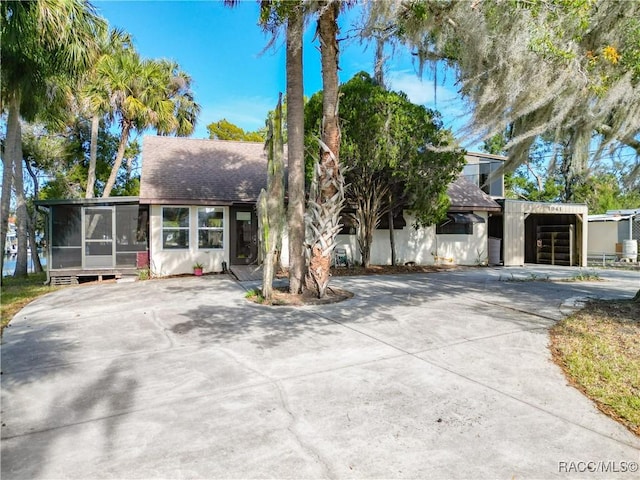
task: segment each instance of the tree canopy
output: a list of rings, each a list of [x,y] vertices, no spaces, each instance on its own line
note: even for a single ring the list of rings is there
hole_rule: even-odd
[[[21,119],[32,120],[45,112],[51,102],[51,86],[55,81],[81,74],[95,58],[97,51],[96,39],[106,27],[104,20],[97,16],[93,7],[85,0],[52,1],[38,0],[27,2],[0,2],[0,44],[2,61],[1,78],[1,110],[7,113],[7,131],[2,154],[3,172],[0,229],[0,250],[4,251],[12,189],[15,193],[16,205],[18,251],[14,276],[23,276],[27,274],[27,249],[29,220],[24,190]]]
[[[377,83],[366,72],[360,72],[349,81],[341,86],[340,109],[341,141],[341,157],[346,168],[347,196],[347,205],[354,209],[359,243],[364,264],[368,264],[373,231],[379,224],[382,217],[392,209],[399,207],[413,211],[418,225],[429,225],[439,221],[449,207],[446,195],[447,186],[455,179],[464,163],[463,151],[457,148],[451,132],[443,128],[439,114],[420,105],[412,104],[404,93],[388,91]],[[306,108],[305,124],[310,135],[319,129],[322,121],[321,106],[323,93],[319,92],[311,98]]]
[[[220,121],[210,123],[207,127],[210,139],[227,140],[257,142],[261,142],[265,141],[265,136],[263,132],[256,131],[252,132],[246,132],[240,127],[239,127],[225,119],[218,120]]]
[[[473,114],[467,133],[476,140],[489,138],[511,126],[510,136],[506,145],[511,166],[521,164],[527,157],[530,148],[542,135],[550,136],[559,145],[554,154],[564,160],[575,174],[583,173],[589,159],[598,158],[614,149],[628,147],[640,155],[640,4],[632,1],[554,0],[505,1],[501,0],[463,1],[424,0],[407,2],[372,2],[370,25],[379,24],[380,18],[391,20],[394,30],[414,51],[423,65],[442,61],[455,69],[461,92],[468,101]]]

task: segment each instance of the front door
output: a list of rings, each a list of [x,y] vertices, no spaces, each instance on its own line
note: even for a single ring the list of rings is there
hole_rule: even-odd
[[[112,268],[114,265],[114,222],[113,207],[109,206],[99,207],[85,207],[83,223],[84,229],[84,258],[83,267],[86,269],[99,268]]]
[[[233,265],[243,265],[255,263],[257,259],[257,219],[253,209],[247,208],[245,209],[231,209],[231,231],[230,240],[231,244],[230,255],[230,263]]]

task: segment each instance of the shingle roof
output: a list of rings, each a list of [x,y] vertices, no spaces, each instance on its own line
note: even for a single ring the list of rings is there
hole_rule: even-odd
[[[449,211],[468,211],[472,210],[481,211],[501,211],[500,205],[487,194],[481,190],[478,186],[471,182],[461,175],[452,183],[448,187],[448,193],[451,203]]]
[[[227,141],[200,139],[146,136],[143,141],[143,163],[141,176],[140,203],[171,204],[212,204],[255,203],[261,189],[266,187],[267,170],[267,158],[262,143]]]
[[[266,168],[267,160],[262,143],[168,137],[146,136],[143,141],[143,162],[139,199],[142,204],[214,204],[223,205],[237,203],[255,203],[262,188],[266,188],[267,173]],[[461,175],[447,190],[451,201],[450,211],[499,211],[500,207],[493,199]]]

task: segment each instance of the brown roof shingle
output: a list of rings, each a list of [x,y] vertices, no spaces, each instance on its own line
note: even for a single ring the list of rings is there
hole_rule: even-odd
[[[214,204],[255,203],[261,189],[266,187],[267,171],[267,157],[262,143],[228,141],[167,137],[146,136],[143,141],[143,161],[140,190],[140,202],[160,204]]]
[[[501,211],[500,205],[476,185],[461,175],[454,182],[449,185],[447,193],[448,193],[451,203],[449,211],[468,211],[472,210],[483,211]]]
[[[140,204],[212,204],[225,205],[237,203],[255,203],[262,188],[266,188],[267,174],[267,157],[262,143],[152,136],[146,136],[143,141],[143,161],[140,190]],[[499,211],[500,207],[493,199],[461,175],[447,188],[451,201],[450,211]]]

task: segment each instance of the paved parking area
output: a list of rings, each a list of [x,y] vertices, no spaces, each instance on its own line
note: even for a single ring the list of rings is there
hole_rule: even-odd
[[[504,280],[573,276],[577,269],[518,269],[488,268],[416,275],[334,278],[331,284],[354,291],[354,298],[338,304],[299,308],[257,306],[244,300],[244,291],[252,284],[241,284],[225,276],[190,277],[123,284],[92,285],[61,290],[37,300],[18,314],[2,339],[2,416],[1,469],[2,479],[75,478],[634,478],[633,473],[610,470],[624,462],[640,462],[640,439],[598,411],[589,400],[567,384],[560,370],[550,360],[547,329],[585,297],[630,297],[640,286],[639,272],[599,271],[605,282],[516,282]],[[594,473],[570,469],[587,468],[579,462],[601,462]]]

